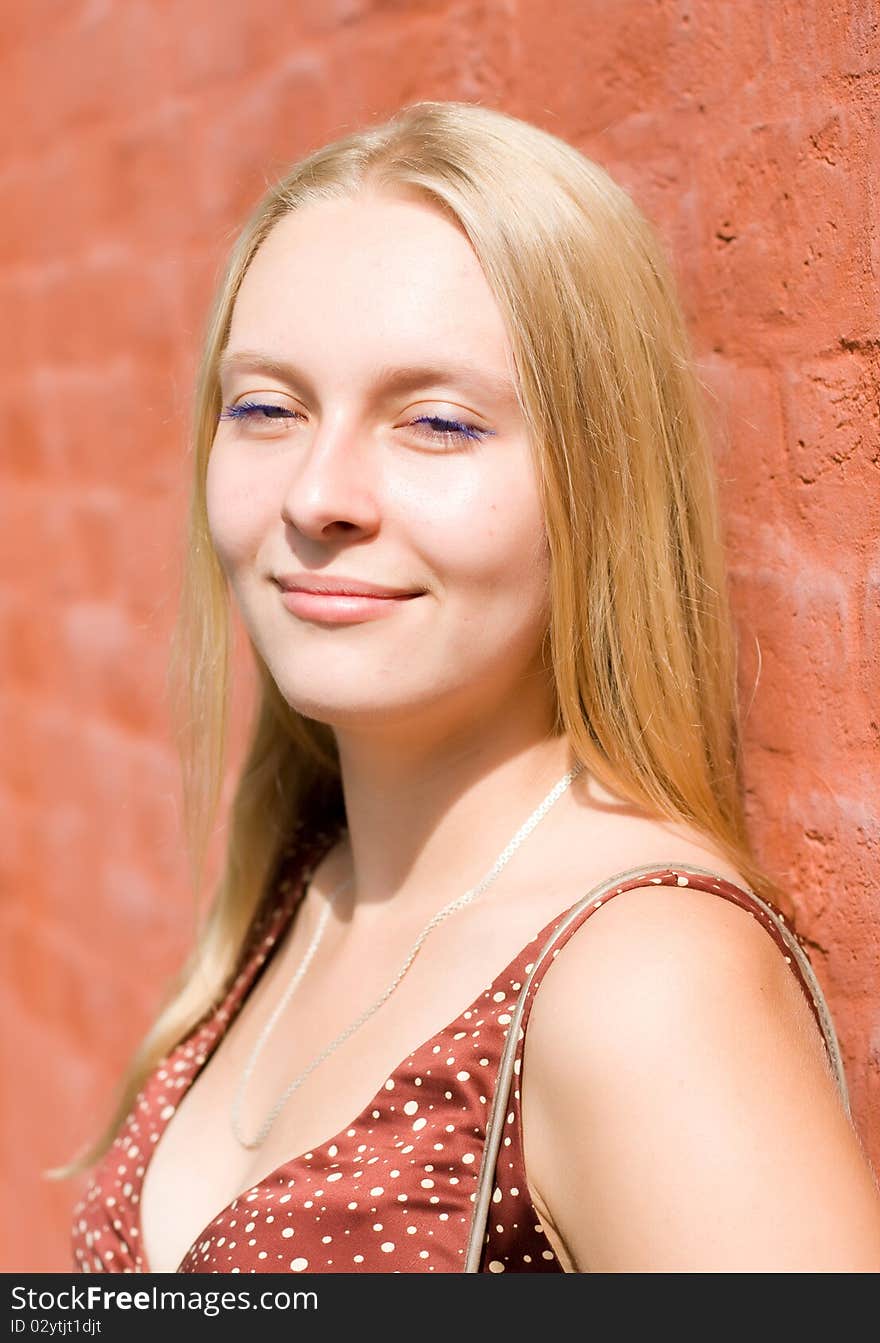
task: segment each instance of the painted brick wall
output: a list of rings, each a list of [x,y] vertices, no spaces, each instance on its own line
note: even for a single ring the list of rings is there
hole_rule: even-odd
[[[232,232],[274,171],[319,143],[421,96],[481,100],[547,126],[607,166],[657,222],[675,259],[706,382],[717,397],[719,461],[742,638],[742,691],[747,702],[749,811],[759,852],[796,895],[844,1045],[858,1126],[875,1166],[880,1166],[880,1014],[876,925],[880,909],[880,503],[878,285],[878,12],[872,1],[595,0],[395,3],[391,0],[212,0],[55,3],[33,0],[7,10],[0,39],[2,127],[0,573],[0,1085],[0,1141],[8,1215],[0,1226],[0,1267],[6,1270],[67,1270],[69,1213],[80,1185],[41,1183],[36,1171],[68,1156],[87,1136],[187,943],[193,917],[177,820],[178,784],[164,701],[164,665],[175,600],[186,478],[183,460],[188,400],[205,306]]]

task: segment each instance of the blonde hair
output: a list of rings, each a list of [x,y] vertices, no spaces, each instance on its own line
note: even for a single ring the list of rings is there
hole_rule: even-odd
[[[172,665],[185,693],[181,720],[186,820],[196,875],[202,872],[209,831],[219,803],[227,737],[230,625],[227,585],[209,535],[205,494],[206,467],[221,405],[217,370],[238,289],[258,248],[280,218],[312,202],[373,192],[415,192],[465,231],[506,321],[518,378],[520,403],[534,446],[551,559],[551,615],[545,639],[556,697],[556,732],[568,735],[574,756],[610,790],[653,813],[695,826],[725,854],[757,894],[786,910],[786,895],[758,865],[749,845],[742,802],[736,644],[731,619],[708,419],[673,280],[658,237],[629,196],[603,169],[554,135],[504,113],[475,104],[423,101],[402,109],[384,124],[356,131],[309,154],[268,190],[245,224],[232,251],[210,313],[195,391],[192,431],[194,464],[186,570]],[[118,1101],[105,1128],[79,1158],[44,1174],[58,1179],[83,1171],[106,1152],[148,1074],[221,998],[238,966],[249,927],[287,839],[297,826],[322,828],[343,811],[338,758],[333,731],[290,708],[255,652],[260,688],[253,730],[231,810],[224,870],[195,944],[122,1079]]]

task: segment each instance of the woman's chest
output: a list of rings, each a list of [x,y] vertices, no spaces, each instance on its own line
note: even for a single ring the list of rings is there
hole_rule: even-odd
[[[184,1237],[190,1247],[173,1266],[183,1272],[284,1271],[460,1271],[473,1209],[472,1201],[485,1134],[484,1108],[475,1091],[459,1082],[449,1086],[436,1067],[437,1059],[415,1056],[392,1079],[393,1089],[383,1088],[347,1127],[278,1167],[237,1194],[226,1207]]]
[[[313,1064],[377,996],[379,977],[337,967],[338,992],[329,999],[306,993],[267,1036],[264,1029],[284,996],[282,962],[250,995],[173,1111],[147,1165],[141,1196],[142,1249],[152,1271],[175,1271],[191,1248],[192,1271],[205,1271],[222,1233],[226,1255],[245,1252],[280,1261],[294,1236],[357,1235],[369,1245],[374,1229],[415,1208],[461,1245],[500,1056],[522,974],[515,959],[492,980],[485,949],[458,956],[458,974],[450,975],[448,960],[428,959],[376,1011],[313,1068]],[[235,1214],[249,1202],[258,1206],[243,1223]]]
[[[268,1152],[261,1149],[260,1167],[242,1165],[237,1141],[229,1137],[228,1112],[219,1124],[210,1103],[218,1083],[180,1107],[157,1146],[145,1180],[142,1207],[142,1249],[152,1271],[232,1271],[249,1267],[284,1270],[303,1259],[328,1271],[386,1271],[404,1255],[408,1269],[431,1268],[455,1271],[466,1243],[474,1193],[485,1139],[485,1126],[503,1039],[497,1019],[508,1001],[489,999],[484,1013],[477,1004],[464,1013],[455,1030],[430,1039],[406,1056],[361,1109],[349,1111],[341,1128],[329,1119],[314,1127],[321,1140],[306,1145],[303,1136],[315,1119],[284,1123]],[[333,1259],[332,1245],[340,1255],[349,1240],[353,1249],[346,1264]],[[332,1114],[333,1096],[324,1096],[322,1113]]]

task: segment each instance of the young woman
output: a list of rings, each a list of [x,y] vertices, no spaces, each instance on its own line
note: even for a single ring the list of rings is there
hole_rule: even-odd
[[[221,779],[230,591],[252,643],[261,688],[250,749],[234,799],[225,872],[196,947],[132,1066],[108,1130],[65,1174],[93,1167],[74,1217],[74,1261],[85,1271],[261,1272],[463,1271],[469,1236],[479,1235],[481,1272],[848,1270],[880,1269],[880,1194],[852,1123],[834,1030],[804,954],[782,936],[794,913],[750,852],[741,798],[735,655],[707,428],[672,278],[652,229],[609,175],[557,138],[495,110],[457,103],[422,103],[312,153],[266,194],[237,241],[210,318],[195,402],[195,482],[179,664],[191,682],[190,792],[195,829],[205,836]],[[476,1220],[487,1120],[515,1004],[531,976],[484,1228]]]

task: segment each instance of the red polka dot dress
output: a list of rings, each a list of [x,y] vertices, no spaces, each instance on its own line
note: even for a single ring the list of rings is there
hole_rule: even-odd
[[[462,1272],[489,1113],[501,1055],[519,992],[547,938],[570,912],[562,910],[456,1018],[401,1062],[358,1115],[324,1143],[292,1158],[222,1208],[190,1245],[176,1271],[183,1273]],[[339,832],[316,835],[310,845],[293,845],[257,917],[236,977],[220,1003],[154,1068],[115,1140],[92,1172],[87,1190],[73,1210],[72,1245],[75,1268],[87,1273],[152,1271],[142,1246],[139,1207],[146,1169],[167,1124],[267,964],[321,858]],[[529,1194],[523,1152],[519,1076],[530,1007],[552,955],[541,964],[530,985],[521,1022],[504,1135],[499,1150],[479,1271],[561,1273],[564,1269],[550,1245]],[[689,885],[712,892],[750,910],[776,940],[816,1012],[814,999],[776,926],[750,894],[729,882],[682,868],[662,868],[623,884],[607,897],[644,884]],[[557,951],[599,907],[589,903],[558,938]]]

